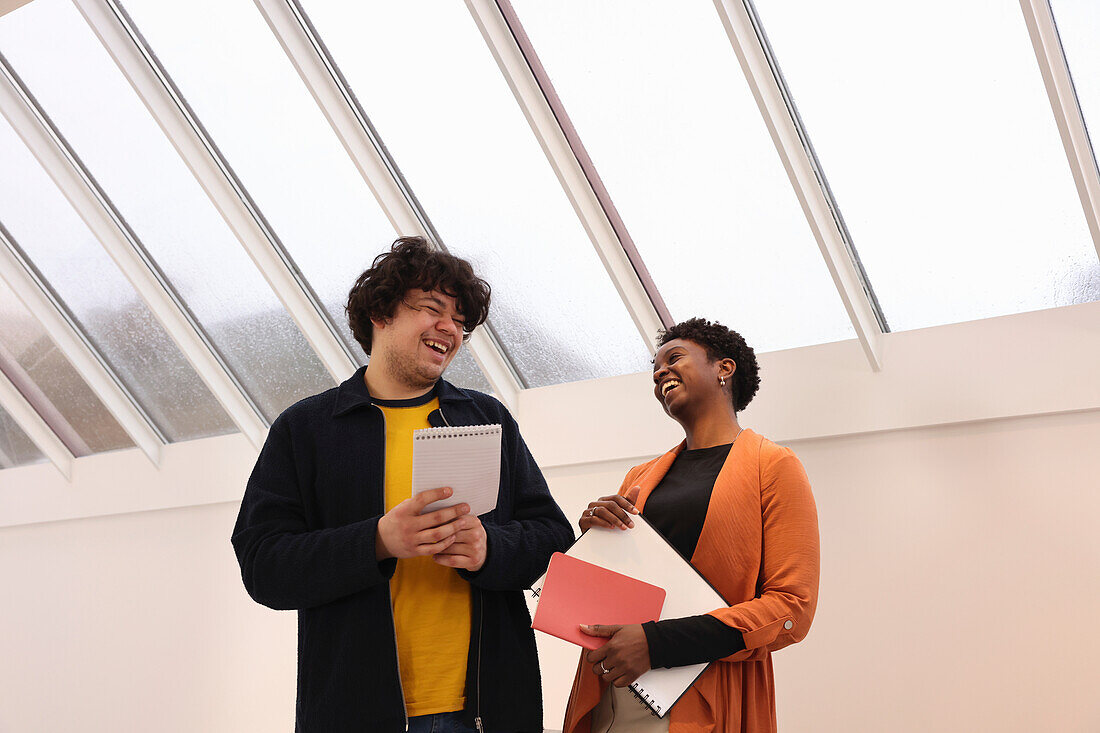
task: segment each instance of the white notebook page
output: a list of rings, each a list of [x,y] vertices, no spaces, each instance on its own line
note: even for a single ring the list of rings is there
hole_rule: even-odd
[[[454,492],[450,498],[432,503],[425,508],[423,514],[464,502],[470,505],[472,515],[481,515],[496,508],[500,475],[501,453],[501,424],[420,429],[413,432],[412,495],[416,495],[426,490],[449,486]]]

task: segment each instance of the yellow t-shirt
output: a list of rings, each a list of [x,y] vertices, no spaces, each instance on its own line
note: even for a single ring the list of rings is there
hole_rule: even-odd
[[[465,683],[471,627],[471,597],[469,585],[454,569],[437,564],[429,557],[398,559],[396,571],[390,583],[402,686],[408,715],[416,716],[463,710],[465,706]],[[378,405],[384,413],[386,430],[385,475],[385,506],[388,511],[411,496],[412,448],[412,430],[430,427],[428,414],[439,407],[437,398],[425,404],[413,407]]]

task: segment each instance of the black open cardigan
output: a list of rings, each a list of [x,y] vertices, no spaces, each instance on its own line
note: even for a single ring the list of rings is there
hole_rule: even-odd
[[[232,538],[246,589],[255,601],[274,609],[298,609],[298,684],[296,732],[405,731],[406,717],[397,665],[397,653],[388,583],[397,560],[376,561],[375,528],[384,510],[385,419],[367,391],[362,368],[340,386],[294,404],[275,420],[248,483]],[[466,722],[472,727],[478,717],[485,730],[542,731],[542,695],[535,643],[523,591],[544,573],[552,552],[565,550],[574,539],[572,528],[554,500],[511,415],[496,398],[439,381],[435,390],[441,406],[428,417],[432,425],[502,424],[503,430],[499,499],[495,510],[482,518],[488,538],[488,558],[479,572],[456,571],[471,583],[473,617],[466,687]]]

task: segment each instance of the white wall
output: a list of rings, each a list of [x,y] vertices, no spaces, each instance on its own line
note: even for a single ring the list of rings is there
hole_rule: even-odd
[[[808,639],[775,655],[780,723],[786,731],[1100,731],[1100,698],[1095,694],[1096,660],[1100,658],[1100,548],[1094,528],[1100,518],[1100,412],[1085,412],[789,443],[804,461],[814,486],[822,524],[823,570],[820,609]],[[194,733],[289,730],[294,712],[294,614],[266,610],[246,598],[228,540],[236,505],[213,505],[0,528],[0,578],[4,579],[0,652],[0,732],[150,730]],[[572,519],[592,496],[615,489],[628,461],[548,469],[552,489]],[[547,727],[559,728],[577,654],[563,643],[542,640]]]
[[[292,730],[295,693],[295,619],[292,613],[276,613],[255,604],[245,595],[228,538],[238,509],[230,503],[3,528],[0,532],[0,577],[4,580],[0,603],[0,732],[15,733],[154,731],[161,733],[203,733]]]

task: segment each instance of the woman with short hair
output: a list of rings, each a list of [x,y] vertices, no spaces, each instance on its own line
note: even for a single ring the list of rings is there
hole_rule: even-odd
[[[816,607],[819,571],[818,525],[815,505],[806,474],[794,453],[741,426],[737,416],[755,396],[761,382],[754,352],[739,334],[717,323],[694,317],[660,333],[654,364],[654,395],[668,415],[683,427],[686,439],[666,454],[630,470],[617,494],[592,501],[579,520],[582,532],[594,527],[630,530],[633,515],[642,515],[688,560],[730,604],[703,615],[623,626],[584,626],[586,633],[610,638],[603,647],[582,654],[566,713],[565,733],[616,733],[620,731],[739,731],[753,733],[776,730],[771,653],[806,637]],[[626,688],[649,668],[681,666],[713,661],[663,719],[654,717]]]

